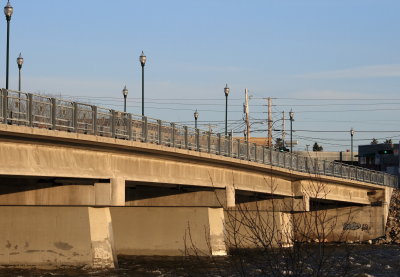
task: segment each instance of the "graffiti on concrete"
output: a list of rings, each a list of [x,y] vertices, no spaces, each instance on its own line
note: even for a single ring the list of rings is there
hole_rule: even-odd
[[[363,231],[368,231],[370,229],[368,224],[362,224],[355,222],[351,222],[349,223],[345,223],[343,226],[343,230],[356,230],[361,229]]]

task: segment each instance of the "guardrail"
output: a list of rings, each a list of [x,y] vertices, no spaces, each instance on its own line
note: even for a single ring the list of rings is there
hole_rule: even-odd
[[[204,152],[276,166],[302,172],[331,176],[393,187],[398,187],[397,177],[386,173],[340,163],[316,159],[291,153],[280,152],[254,143],[245,142],[218,134],[214,134],[206,131],[163,121],[158,119],[121,112],[106,108],[34,94],[2,89],[0,96],[0,122],[7,124],[16,124],[62,131],[82,133],[128,140],[132,140]]]

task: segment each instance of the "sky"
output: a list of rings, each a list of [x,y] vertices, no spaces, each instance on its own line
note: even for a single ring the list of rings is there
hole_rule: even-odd
[[[194,125],[193,112],[198,109],[200,128],[224,132],[225,103],[224,88],[226,83],[230,87],[228,128],[241,137],[244,128],[243,115],[244,89],[248,88],[250,96],[250,116],[253,136],[266,136],[267,97],[272,97],[274,129],[282,130],[282,111],[285,115],[286,141],[289,136],[288,112],[292,109],[295,115],[293,139],[299,141],[294,150],[302,150],[317,141],[325,150],[344,151],[350,148],[350,128],[355,129],[354,144],[367,144],[375,137],[382,143],[387,137],[398,143],[400,136],[398,120],[400,113],[400,33],[400,0],[267,0],[259,1],[213,0],[191,1],[144,1],[122,0],[115,1],[93,0],[78,1],[56,0],[13,0],[14,13],[11,21],[10,64],[10,89],[17,89],[18,68],[15,60],[20,52],[24,58],[22,73],[22,91],[45,94],[116,109],[123,110],[122,88],[126,85],[128,89],[128,113],[141,114],[141,70],[139,59],[142,50],[147,56],[145,71],[145,112],[147,116],[190,126]],[[4,79],[1,86],[5,86],[5,52],[6,23],[5,18],[0,26],[0,34],[3,38],[0,74]],[[274,139],[282,134],[278,131],[274,131]]]

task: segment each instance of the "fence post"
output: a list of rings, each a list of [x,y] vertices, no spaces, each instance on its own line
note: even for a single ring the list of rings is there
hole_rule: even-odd
[[[158,144],[161,145],[162,143],[162,122],[161,120],[157,120],[158,128]]]
[[[271,166],[273,166],[274,165],[273,160],[273,151],[271,147],[269,147],[270,161]]]
[[[286,154],[287,156],[286,152],[279,152],[278,156],[279,154],[280,158],[281,156],[283,160],[283,167],[286,168]]]
[[[250,161],[250,145],[248,140],[247,139],[246,144],[247,160]]]
[[[116,134],[116,129],[115,122],[116,116],[116,112],[115,110],[111,110],[111,134],[112,138],[115,138]]]
[[[147,142],[147,118],[146,116],[142,116],[142,140],[143,142]]]
[[[211,132],[209,132],[211,131],[207,132],[207,147],[208,149],[207,148],[208,151],[206,152],[211,153]]]
[[[55,130],[56,128],[56,99],[54,98],[52,98],[50,99],[51,103],[51,118],[52,126],[52,130]]]
[[[221,135],[219,132],[217,135],[218,140],[217,143],[217,149],[216,153],[220,155],[221,155]]]
[[[126,120],[128,121],[127,127],[128,131],[127,129],[128,133],[128,140],[132,140],[132,114],[128,113],[130,114],[125,114],[126,118],[127,116]]]
[[[7,114],[8,104],[8,96],[7,98],[8,93],[6,89],[2,89],[3,95],[2,94],[3,106],[3,123],[7,124],[5,123],[7,123],[8,112]]]
[[[78,132],[78,105],[75,101],[73,104],[73,126],[74,132]]]
[[[98,134],[97,129],[97,106],[94,106],[93,104],[92,109],[92,123],[93,135],[97,135]]]
[[[240,139],[237,139],[237,158],[240,159],[241,158],[240,153]]]
[[[183,126],[184,130],[184,145],[185,149],[188,149],[188,128],[187,126]]]
[[[262,146],[262,163],[265,164],[265,146]]]
[[[28,105],[27,109],[28,117],[29,126],[32,127],[33,127],[33,95],[29,93],[28,96]]]
[[[231,157],[232,157],[233,153],[232,154],[233,150],[233,133],[231,130],[229,137],[228,153],[228,156]]]
[[[171,143],[172,141],[171,146],[174,147],[175,147],[175,123],[171,123]]]
[[[197,151],[200,151],[200,134],[199,129],[196,129],[196,145]]]

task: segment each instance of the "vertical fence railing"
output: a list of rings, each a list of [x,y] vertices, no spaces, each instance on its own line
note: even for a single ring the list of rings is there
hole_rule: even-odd
[[[332,176],[394,187],[398,187],[398,177],[392,175],[367,169],[335,162],[320,160],[291,153],[283,153],[263,146],[241,141],[232,137],[192,128],[162,121],[157,119],[116,111],[106,108],[40,95],[2,89],[0,93],[0,122],[4,124],[20,125],[101,136],[159,144],[167,146],[199,151],[276,166],[307,173]]]

